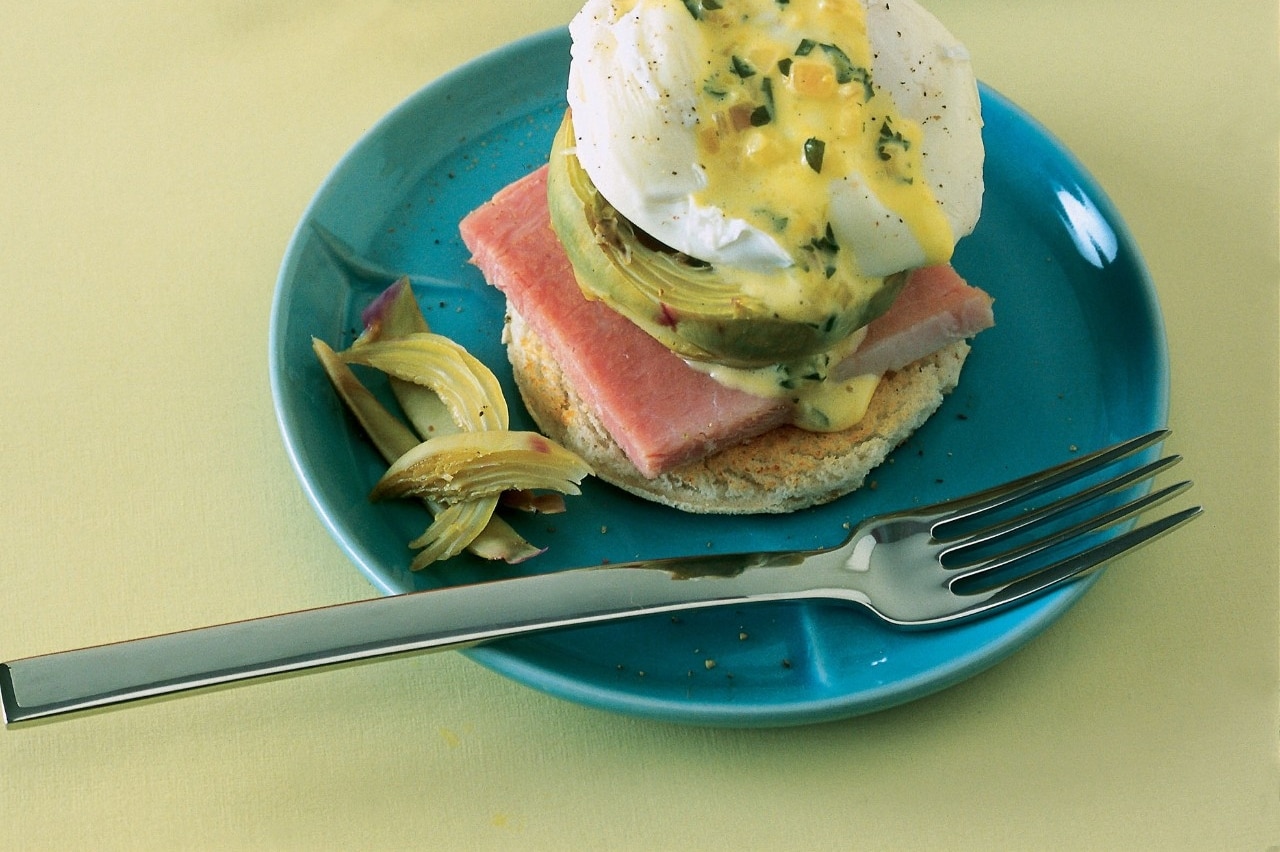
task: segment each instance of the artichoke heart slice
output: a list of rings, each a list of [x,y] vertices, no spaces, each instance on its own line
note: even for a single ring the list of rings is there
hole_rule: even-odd
[[[468,431],[506,430],[509,423],[508,409],[498,381],[486,366],[454,341],[434,333],[413,333],[395,339],[364,343],[345,350],[341,355],[346,362],[372,367],[396,378],[431,388],[439,396],[460,429]]]
[[[365,328],[352,345],[352,349],[382,341],[399,339],[418,333],[427,333],[431,331],[414,294],[408,277],[401,277],[377,297],[362,313]],[[423,438],[461,431],[454,418],[437,393],[429,387],[392,376],[388,379],[392,392],[412,427]]]
[[[431,330],[414,295],[408,277],[403,276],[381,293],[361,313],[364,329],[352,346],[357,346],[376,341],[402,338],[416,333],[425,333]]]
[[[496,518],[494,514],[498,501],[498,497],[483,497],[450,504],[440,508],[429,527],[420,536],[409,543],[409,547],[418,551],[409,568],[414,571],[421,570],[432,563],[453,557],[472,544]]]
[[[552,225],[571,262],[580,288],[588,298],[602,300],[683,358],[748,368],[800,360],[831,349],[887,309],[905,282],[905,273],[872,279],[856,273],[852,257],[842,257],[832,272],[801,258],[792,266],[765,270],[717,267],[672,250],[637,229],[600,194],[573,153],[572,117],[567,113],[552,145],[548,176],[548,200]],[[838,253],[832,241],[824,245]]]
[[[443,436],[423,442],[396,460],[372,490],[371,497],[377,499],[415,495],[446,502],[500,495],[503,491],[540,489],[575,495],[580,493],[579,484],[593,470],[575,454],[538,433],[517,431],[493,431],[489,432],[467,432]]]
[[[313,350],[339,397],[363,429],[382,457],[389,463],[419,443],[419,438],[403,423],[386,409],[354,374],[339,354],[320,339],[312,338]]]
[[[491,506],[487,499],[459,503],[455,506],[444,506],[426,498],[425,503],[436,519],[419,540],[425,549],[414,558],[411,568],[418,571],[431,562],[454,555],[466,549],[483,559],[519,563],[541,553],[542,549],[530,544],[506,522],[494,514],[496,499]],[[351,371],[347,364],[323,341],[313,338],[313,349],[339,396],[364,429],[380,454],[390,464],[418,445],[418,437],[385,408]],[[447,510],[450,516],[441,519]]]

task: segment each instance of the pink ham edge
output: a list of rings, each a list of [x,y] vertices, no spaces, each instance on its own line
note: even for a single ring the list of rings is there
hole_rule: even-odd
[[[570,382],[640,472],[648,478],[780,426],[790,419],[787,401],[762,398],[727,388],[692,368],[636,326],[598,301],[588,301],[581,293],[565,254],[550,225],[546,199],[546,171],[545,166],[501,190],[493,199],[467,216],[459,226],[462,237],[488,282],[499,289],[550,350]]]
[[[789,402],[753,396],[721,385],[688,365],[636,326],[598,301],[588,301],[579,290],[567,257],[549,225],[545,166],[508,186],[464,219],[459,228],[472,260],[546,344],[576,390],[643,475],[651,477],[773,429],[789,421]],[[936,266],[914,271],[892,308],[870,325],[862,346],[835,370],[839,377],[896,370],[957,340],[968,338],[993,325],[992,300],[985,292],[969,285],[949,266]]]
[[[954,342],[969,338],[994,325],[991,297],[980,289],[970,285],[949,265],[938,265],[915,270],[889,310],[867,326],[867,334],[857,351],[838,366],[833,373],[838,378],[895,371]]]

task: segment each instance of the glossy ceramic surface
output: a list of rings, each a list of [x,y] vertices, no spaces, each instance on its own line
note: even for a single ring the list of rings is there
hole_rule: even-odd
[[[438,570],[412,575],[406,545],[430,520],[416,505],[370,504],[365,495],[385,466],[346,416],[310,350],[313,335],[341,347],[359,332],[359,311],[396,276],[409,273],[432,328],[456,339],[496,370],[513,405],[513,428],[528,428],[499,340],[504,302],[471,265],[456,230],[459,219],[507,183],[542,164],[562,111],[569,38],[560,29],[512,44],[454,71],[415,94],[380,122],[335,168],[303,217],[284,258],[271,319],[270,371],[280,427],[303,487],[337,542],[380,592],[392,593],[563,567],[687,553],[820,546],[840,540],[844,525],[869,514],[958,496],[1165,423],[1169,368],[1159,307],[1141,259],[1123,223],[1095,182],[1043,128],[1003,97],[983,87],[987,155],[985,208],[977,231],[961,243],[954,261],[961,274],[994,295],[997,326],[978,337],[960,386],[935,416],[873,475],[875,484],[833,504],[786,516],[742,518],[688,515],[652,505],[592,481],[560,516],[513,516],[513,523],[546,553],[521,566],[492,565],[464,555]],[[1052,624],[1092,583],[1085,581],[1014,610],[964,627],[925,633],[899,633],[854,610],[819,604],[765,606],[648,619],[508,641],[467,652],[477,661],[522,683],[586,705],[665,720],[722,725],[785,725],[848,717],[919,698],[992,666]]]

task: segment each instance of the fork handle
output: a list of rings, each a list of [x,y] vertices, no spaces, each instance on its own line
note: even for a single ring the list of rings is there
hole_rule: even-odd
[[[515,635],[686,609],[799,597],[795,576],[804,556],[781,554],[743,554],[643,562],[588,568],[391,596],[306,610],[38,656],[0,664],[0,693],[6,725],[210,686],[404,653],[455,649]]]

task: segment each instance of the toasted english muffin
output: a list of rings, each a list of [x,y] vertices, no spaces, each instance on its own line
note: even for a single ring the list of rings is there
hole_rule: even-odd
[[[784,425],[751,440],[651,478],[644,478],[577,394],[536,333],[508,306],[504,339],[520,395],[539,428],[556,441],[576,452],[594,468],[599,478],[640,497],[689,512],[711,514],[784,513],[829,502],[862,486],[868,474],[938,409],[947,393],[954,389],[971,347],[961,340],[882,378],[865,416],[855,427],[841,432],[815,433]]]

